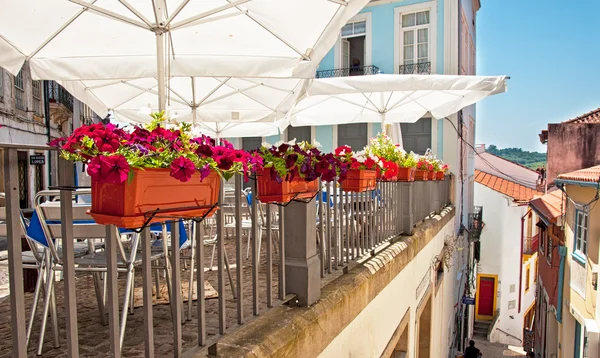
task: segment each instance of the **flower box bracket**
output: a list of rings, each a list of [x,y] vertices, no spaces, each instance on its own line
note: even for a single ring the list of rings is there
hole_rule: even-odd
[[[214,213],[214,212],[219,206],[219,202],[212,205],[194,206],[181,207],[165,209],[158,209],[146,212],[143,215],[145,220],[142,226],[131,230],[136,233],[140,233],[152,223],[157,223],[156,219],[166,219],[163,221],[181,220],[179,219],[192,220],[196,222],[201,222],[208,216]],[[178,215],[167,215],[170,213],[185,211],[197,210],[199,209],[209,209],[201,216],[197,217],[193,217]],[[96,216],[107,216],[109,215],[93,214]]]

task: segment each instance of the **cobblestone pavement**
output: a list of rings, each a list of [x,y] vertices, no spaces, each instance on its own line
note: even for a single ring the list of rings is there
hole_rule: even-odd
[[[80,356],[85,357],[103,357],[108,356],[109,337],[107,327],[101,324],[92,279],[89,274],[78,273],[76,279]],[[153,309],[154,318],[155,352],[157,357],[172,356],[172,323],[169,305],[155,305]],[[133,315],[128,316],[123,352],[123,357],[136,357],[143,356],[144,349],[143,324],[143,313],[141,308],[136,308]],[[56,289],[61,348],[53,348],[51,325],[49,321],[44,344],[44,357],[66,357],[66,340],[63,298],[63,282],[57,282]],[[8,297],[0,298],[0,358],[10,357],[12,340],[10,317],[10,303]],[[244,238],[243,252],[244,298],[244,316],[250,318],[252,314],[251,260],[245,259],[246,241]],[[218,333],[218,299],[206,300],[206,324],[208,339]],[[193,303],[192,320],[185,323],[182,328],[184,349],[193,347],[197,339],[197,327],[196,302]],[[259,298],[261,310],[266,310],[266,244],[263,238],[259,277]],[[235,326],[237,321],[236,300],[233,299],[229,281],[225,278],[226,314],[228,328]],[[34,357],[39,340],[42,304],[39,304],[28,355]],[[233,239],[227,239],[225,244],[230,264],[235,265],[235,245]],[[274,297],[277,297],[277,254],[274,248],[273,289]],[[217,271],[206,271],[206,279],[217,289]],[[33,294],[25,293],[26,314],[28,318],[33,299]],[[212,246],[205,246],[205,268],[209,265]],[[0,291],[8,273],[3,267],[0,271]],[[123,273],[119,278],[120,294],[124,293],[125,277]],[[141,286],[141,273],[138,269],[135,276],[137,288]],[[182,271],[182,281],[188,279],[190,271]],[[231,271],[235,285],[236,267]],[[185,317],[187,311],[187,303],[183,312]]]
[[[514,357],[526,357],[521,347],[514,347],[495,343],[491,343],[486,340],[480,340],[475,338],[475,347],[481,350],[483,357],[481,358],[491,358]]]

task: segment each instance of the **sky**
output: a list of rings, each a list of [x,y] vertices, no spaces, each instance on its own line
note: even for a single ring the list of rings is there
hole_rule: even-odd
[[[487,98],[477,104],[477,125],[476,140],[478,144],[496,144],[499,148],[519,147],[525,150],[546,151],[545,145],[540,144],[538,134],[550,124],[568,120],[600,107],[600,0],[481,0],[482,6],[477,15],[476,26],[477,75],[509,75],[508,92]]]

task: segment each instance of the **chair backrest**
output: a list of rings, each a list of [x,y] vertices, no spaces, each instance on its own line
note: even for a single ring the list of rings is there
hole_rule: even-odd
[[[88,239],[105,238],[106,234],[106,230],[104,225],[97,224],[86,212],[91,209],[91,204],[75,204],[74,202],[72,211],[73,229],[73,239]],[[41,213],[40,217],[41,221],[47,226],[49,235],[52,239],[61,238],[61,208],[60,203],[54,202],[47,202],[38,206]]]
[[[19,226],[22,235],[25,235],[28,244],[35,257],[39,261],[43,260],[37,249],[35,241],[31,240],[31,238],[26,235],[27,230],[27,226],[25,222],[25,218],[23,217],[22,212],[19,212]],[[0,207],[0,237],[8,237],[7,228],[7,222],[6,207]],[[5,194],[0,192],[0,198],[5,198]]]

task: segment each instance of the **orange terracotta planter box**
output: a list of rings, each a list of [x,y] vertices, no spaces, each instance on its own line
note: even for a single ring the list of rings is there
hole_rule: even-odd
[[[436,179],[439,180],[445,180],[445,172],[441,171],[437,171],[439,172],[436,172]]]
[[[407,182],[411,182],[415,180],[415,176],[416,168],[412,167],[408,168],[409,167],[401,167],[399,168],[398,177],[398,181]]]
[[[307,181],[297,175],[292,181],[284,180],[280,183],[272,179],[272,168],[266,168],[263,173],[257,175],[257,198],[263,203],[288,203],[293,200],[300,199],[310,199],[318,193],[319,189],[318,180]]]
[[[188,182],[182,182],[170,176],[170,168],[162,169],[133,169],[134,175],[131,181],[118,184],[100,183],[92,179],[92,204],[90,214],[98,224],[112,224],[122,228],[138,228],[143,226],[152,212],[156,210],[160,210],[156,218],[150,220],[150,223],[170,220],[164,216],[175,218],[194,218],[212,216],[217,209],[220,185],[220,176],[215,172],[211,172],[202,182],[198,171]]]
[[[343,191],[350,192],[362,192],[374,190],[376,188],[376,184],[377,174],[376,170],[362,170],[352,169],[347,172],[346,178],[341,182],[341,187]]]
[[[428,171],[426,170],[421,170],[417,169],[415,172],[415,181],[427,181],[428,179]]]
[[[436,172],[432,171],[429,171],[427,174],[427,178],[432,181],[436,180]]]

